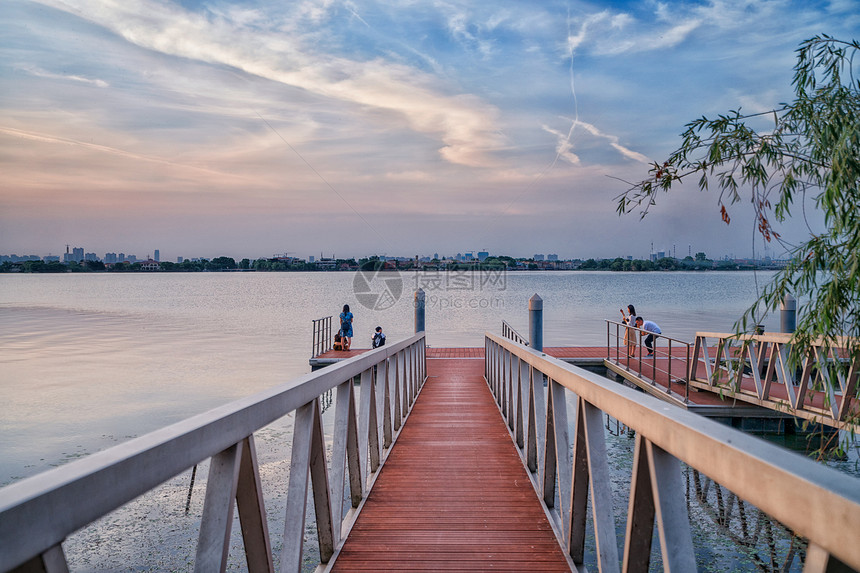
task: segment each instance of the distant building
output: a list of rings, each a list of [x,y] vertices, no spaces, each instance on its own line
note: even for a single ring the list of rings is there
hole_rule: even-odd
[[[184,257],[179,256],[178,258],[177,256],[177,264],[180,264],[184,262]]]
[[[140,268],[144,271],[156,271],[160,270],[160,263],[152,259],[148,259],[145,261],[141,262]]]
[[[482,252],[478,252],[477,257],[478,255],[478,260],[481,262],[485,261],[489,256],[489,253],[485,251],[480,251]]]
[[[114,264],[118,261],[116,253],[105,253],[104,258],[104,262],[107,264]]]
[[[558,261],[559,259],[558,255],[556,254],[548,254],[547,256],[547,260],[550,261]]]
[[[11,262],[16,263],[30,261],[37,261],[42,259],[36,255],[31,255],[19,256],[15,254],[10,255],[0,255],[0,262]],[[48,261],[51,257],[45,257],[44,261]],[[54,260],[59,260],[59,257],[53,257]]]
[[[160,262],[160,251],[159,249],[155,249],[153,258],[156,262]]]
[[[119,253],[117,256],[117,262],[126,262],[126,255],[123,253]]]
[[[89,261],[97,261],[99,260],[96,254],[94,253],[86,253],[84,257],[84,260]]]
[[[666,257],[666,255],[665,251],[658,251],[656,256],[658,260]]]
[[[63,255],[63,260],[65,263],[74,262],[82,262],[84,259],[84,252],[83,248],[74,247],[70,253],[67,246],[67,252]]]
[[[310,255],[308,258],[308,262],[310,263],[314,263],[315,261],[315,257],[314,255]]]
[[[533,260],[536,261],[544,261],[545,258],[543,254],[536,254],[533,256]]]

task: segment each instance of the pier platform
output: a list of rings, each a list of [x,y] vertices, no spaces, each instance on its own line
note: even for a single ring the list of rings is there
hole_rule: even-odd
[[[612,348],[608,358],[606,346],[544,347],[544,353],[565,362],[588,369],[605,369],[629,384],[674,405],[710,418],[716,418],[730,425],[749,431],[783,433],[794,417],[780,411],[734,398],[726,397],[695,384],[688,386],[683,379],[685,374],[678,364],[687,355],[684,348],[673,349],[674,374],[669,366],[669,357],[643,357],[629,358],[616,352]],[[479,347],[435,347],[427,346],[427,358],[466,359],[484,359],[484,349]],[[310,359],[310,366],[315,370],[369,351],[365,348],[354,348],[348,351],[337,351],[331,350]]]

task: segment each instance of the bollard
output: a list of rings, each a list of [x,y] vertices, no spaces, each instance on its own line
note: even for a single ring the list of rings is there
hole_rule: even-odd
[[[781,332],[786,333],[794,333],[796,329],[796,299],[790,294],[786,294],[780,306],[781,306],[780,318]]]
[[[543,311],[542,298],[537,293],[529,299],[529,346],[536,351],[543,352],[543,343],[542,338],[543,330],[542,309]]]
[[[423,332],[425,329],[425,292],[420,288],[415,292],[414,299],[414,315],[415,333]]]

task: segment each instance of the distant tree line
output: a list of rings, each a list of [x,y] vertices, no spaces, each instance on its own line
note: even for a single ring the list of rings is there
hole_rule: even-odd
[[[598,260],[590,259],[583,262],[579,268],[585,270],[630,271],[666,271],[689,270],[707,270],[720,269],[731,270],[738,269],[739,265],[733,261],[717,261],[716,266],[712,260],[705,258],[704,253],[699,253],[696,258],[689,256],[683,259],[678,259],[667,257],[654,260],[628,259],[619,258]]]

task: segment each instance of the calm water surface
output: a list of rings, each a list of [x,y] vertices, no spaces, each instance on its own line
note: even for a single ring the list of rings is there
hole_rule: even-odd
[[[595,346],[605,344],[605,319],[619,320],[619,308],[633,302],[640,314],[659,323],[668,336],[691,340],[697,330],[726,331],[755,298],[758,286],[767,283],[769,273],[652,273],[540,272],[389,274],[357,282],[355,273],[245,273],[0,275],[0,390],[5,398],[0,419],[0,484],[5,484],[291,379],[308,371],[313,319],[336,314],[349,303],[355,315],[355,347],[368,347],[374,326],[382,325],[392,341],[413,333],[413,293],[419,286],[427,292],[427,342],[432,346],[482,346],[484,331],[499,332],[502,318],[526,335],[528,331],[528,299],[537,292],[544,300],[544,345]],[[354,292],[382,292],[386,285],[395,296],[374,310],[363,306]],[[769,331],[778,328],[778,316],[764,321]]]

